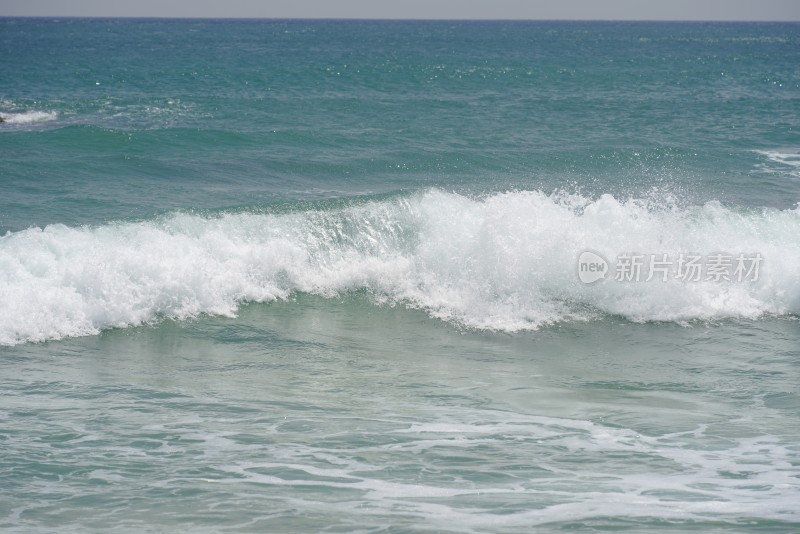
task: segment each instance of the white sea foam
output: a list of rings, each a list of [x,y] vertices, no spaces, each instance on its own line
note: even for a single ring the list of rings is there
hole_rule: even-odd
[[[253,484],[286,489],[277,493],[290,502],[292,488],[323,486],[333,491],[348,490],[352,498],[332,504],[305,499],[303,508],[347,511],[359,516],[366,503],[391,515],[400,505],[405,512],[450,530],[472,532],[477,528],[514,529],[564,522],[589,521],[615,517],[685,521],[713,521],[735,523],[753,516],[778,521],[796,521],[797,471],[792,464],[794,453],[779,439],[770,435],[726,440],[726,446],[707,449],[693,442],[708,431],[704,425],[690,432],[645,437],[632,429],[604,426],[588,421],[516,414],[451,410],[443,421],[420,423],[392,432],[403,436],[403,442],[359,448],[359,454],[336,457],[311,445],[282,446],[272,457],[280,461],[236,461],[220,469],[231,474],[228,484],[244,481]],[[386,468],[362,460],[379,451],[381,459],[399,459],[412,452],[414,464],[426,467],[429,473],[437,472],[436,458],[469,458],[469,452],[479,450],[483,459],[490,450],[498,453],[477,465],[469,483],[452,482],[448,476],[428,484],[396,474],[388,477]],[[505,509],[502,514],[488,513],[485,508],[457,505],[458,500],[478,495],[491,499],[491,494],[526,501],[529,506]],[[240,445],[215,452],[227,459],[240,454]],[[500,479],[489,476],[478,484],[476,473],[508,475]],[[577,471],[569,456],[584,458]],[[515,443],[514,452],[508,452],[509,439]],[[526,468],[537,470],[534,478]],[[468,415],[472,422],[462,420]]]
[[[760,154],[764,156],[769,160],[770,164],[760,167],[766,171],[775,172],[779,172],[800,177],[800,151],[773,150],[771,151],[756,151]]]
[[[155,221],[75,228],[56,224],[0,236],[0,344],[13,344],[92,334],[106,328],[152,323],[166,317],[180,319],[204,313],[233,316],[241,302],[283,299],[295,291],[330,296],[353,290],[366,290],[376,301],[398,303],[425,310],[432,316],[468,327],[513,332],[562,321],[591,319],[604,313],[624,316],[633,321],[677,321],[750,317],[800,313],[800,209],[738,211],[713,203],[691,208],[657,208],[642,200],[620,201],[606,194],[594,200],[575,195],[511,192],[478,199],[433,190],[408,198],[371,202],[333,210],[289,213],[240,213],[209,217],[180,213]],[[605,280],[590,285],[581,283],[576,276],[576,259],[588,248],[611,260],[624,253],[667,254],[759,253],[763,258],[758,281],[685,282],[677,279],[636,283]]]
[[[34,111],[26,111],[28,112],[16,113],[9,113],[1,115],[5,122],[9,124],[28,124],[55,120],[57,116],[56,112]]]

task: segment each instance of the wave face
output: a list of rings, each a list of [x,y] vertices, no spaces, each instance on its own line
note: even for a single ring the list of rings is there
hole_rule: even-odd
[[[350,291],[366,291],[374,301],[423,309],[433,317],[471,328],[515,332],[563,321],[590,320],[606,314],[621,315],[633,321],[681,321],[791,314],[800,312],[800,281],[796,275],[800,257],[800,209],[736,211],[712,202],[700,207],[658,207],[646,200],[619,201],[608,194],[592,200],[578,195],[511,192],[475,199],[434,189],[408,197],[354,204],[334,209],[278,213],[228,213],[215,216],[175,213],[157,220],[75,228],[57,224],[7,234],[0,239],[0,343],[8,345],[94,334],[106,328],[131,326],[207,314],[233,316],[241,302],[286,299],[295,291],[331,297]],[[669,254],[759,253],[763,258],[757,280],[684,281],[674,278],[625,283],[611,278],[584,285],[577,277],[577,257],[587,248],[611,260],[624,253]]]

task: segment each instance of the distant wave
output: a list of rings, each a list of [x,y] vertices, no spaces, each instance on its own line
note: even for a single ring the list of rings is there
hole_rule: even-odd
[[[28,124],[55,120],[57,116],[56,112],[34,111],[26,111],[28,112],[16,113],[4,113],[0,114],[6,124]]]
[[[73,228],[57,224],[0,236],[0,344],[8,345],[94,334],[103,329],[153,323],[165,318],[182,319],[204,314],[233,316],[242,302],[283,300],[296,291],[329,297],[355,290],[365,290],[376,303],[397,303],[426,311],[431,316],[469,328],[515,332],[563,321],[591,320],[608,313],[637,321],[688,321],[800,313],[800,210],[737,210],[713,202],[698,207],[657,207],[644,199],[621,201],[607,194],[594,199],[576,195],[518,191],[476,199],[432,189],[407,197],[373,201],[327,210],[312,210],[284,213],[229,213],[213,216],[177,213],[155,220]],[[757,281],[685,281],[677,279],[627,282],[606,279],[590,285],[578,281],[576,258],[587,248],[612,261],[623,253],[712,255],[718,252],[759,254],[764,258]]]

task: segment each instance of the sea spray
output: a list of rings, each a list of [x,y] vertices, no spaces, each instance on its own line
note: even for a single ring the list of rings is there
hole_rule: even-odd
[[[617,314],[634,321],[685,321],[797,313],[800,309],[800,285],[795,270],[800,261],[800,210],[734,210],[713,202],[702,206],[661,208],[641,199],[621,201],[607,194],[593,199],[577,195],[520,190],[477,199],[433,189],[409,196],[365,202],[327,210],[310,210],[282,213],[225,213],[214,216],[179,213],[144,222],[121,222],[92,227],[49,226],[10,233],[0,239],[0,343],[13,344],[97,333],[105,328],[129,326],[207,314],[233,316],[241,302],[269,302],[301,291],[328,297],[364,289],[377,302],[391,302],[425,310],[434,317],[470,328],[514,332],[562,321],[588,320],[600,314]],[[757,253],[763,259],[757,279],[682,280],[674,277],[631,280],[607,278],[596,284],[582,284],[576,274],[578,256],[588,248],[611,260],[632,253],[663,256]]]

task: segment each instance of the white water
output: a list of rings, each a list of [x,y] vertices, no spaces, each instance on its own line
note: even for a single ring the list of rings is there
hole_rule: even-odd
[[[55,120],[57,116],[56,112],[33,111],[27,111],[29,112],[15,113],[9,113],[1,115],[5,122],[9,124],[28,124]]]
[[[771,164],[762,166],[763,169],[770,172],[777,172],[794,176],[800,177],[800,152],[796,151],[786,150],[781,151],[775,150],[770,151],[756,151],[768,159]]]
[[[800,313],[800,210],[735,211],[715,203],[690,208],[660,208],[640,199],[622,202],[608,195],[597,198],[535,192],[509,192],[478,200],[434,190],[407,198],[366,203],[329,211],[225,214],[213,217],[177,213],[160,220],[77,228],[55,225],[15,232],[0,238],[0,345],[94,334],[106,328],[152,323],[166,317],[181,319],[205,313],[233,316],[241,302],[283,300],[296,291],[332,296],[352,290],[366,290],[378,302],[398,303],[426,310],[432,316],[468,327],[511,332],[536,328],[559,321],[590,320],[604,313],[621,315],[633,321],[676,321],[741,318]],[[576,261],[582,251],[590,249],[612,262],[621,254],[666,255],[760,254],[763,258],[757,280],[688,282],[677,279],[622,282],[609,278],[588,286],[578,281]]]

